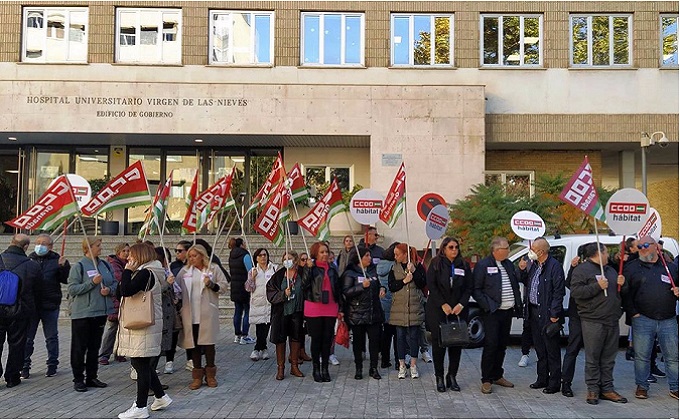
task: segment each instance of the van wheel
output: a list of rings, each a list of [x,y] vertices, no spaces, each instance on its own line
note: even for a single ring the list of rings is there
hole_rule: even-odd
[[[470,339],[470,343],[468,348],[477,348],[482,347],[484,342],[485,334],[484,326],[482,320],[482,310],[479,308],[471,308],[469,313],[468,320],[468,331]]]

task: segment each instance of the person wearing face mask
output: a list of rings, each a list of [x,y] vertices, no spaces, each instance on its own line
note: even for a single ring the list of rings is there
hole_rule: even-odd
[[[670,396],[678,400],[678,346],[678,324],[676,316],[676,308],[678,301],[678,267],[672,263],[664,263],[655,240],[649,236],[644,236],[638,240],[639,258],[624,267],[624,275],[629,283],[629,291],[623,295],[624,307],[632,322],[633,332],[633,344],[635,352],[635,380],[637,387],[634,397],[647,400],[649,387],[648,380],[651,368],[650,358],[655,335],[657,336],[664,360]]]
[[[276,271],[266,284],[266,293],[267,299],[271,304],[271,329],[270,340],[276,347],[277,372],[276,379],[283,380],[285,371],[286,341],[288,339],[290,350],[290,356],[289,361],[291,365],[290,374],[297,377],[304,377],[304,373],[300,372],[298,358],[302,335],[304,300],[302,289],[302,275],[310,270],[300,266],[298,254],[292,251],[288,251],[283,256],[282,261],[283,267]]]
[[[534,240],[529,251],[529,258],[534,262],[527,268],[527,261],[523,259],[519,262],[520,274],[520,279],[527,291],[524,298],[524,312],[531,324],[532,336],[537,356],[537,380],[529,387],[533,389],[542,389],[544,394],[553,394],[559,392],[561,388],[561,356],[559,340],[559,333],[552,335],[548,333],[550,324],[561,322],[563,315],[563,300],[565,293],[565,286],[564,271],[560,263],[549,254],[550,246],[545,238],[539,237]]]
[[[613,373],[618,346],[619,334],[619,320],[621,316],[621,294],[627,292],[628,285],[624,277],[617,274],[617,270],[607,265],[608,254],[605,245],[591,242],[584,247],[586,261],[574,268],[571,278],[571,295],[575,300],[581,323],[585,357],[586,357],[584,375],[587,388],[586,403],[593,405],[598,404],[600,398],[619,403],[626,403],[627,399],[623,397],[614,390]],[[621,293],[617,289],[620,284]]]
[[[40,291],[39,297],[36,301],[36,309],[29,321],[24,357],[24,362],[21,376],[24,380],[29,378],[35,339],[39,323],[41,322],[48,356],[46,363],[47,364],[46,377],[56,376],[59,354],[58,322],[62,293],[61,284],[67,284],[70,265],[67,259],[53,251],[53,241],[49,234],[41,234],[36,237],[34,250],[28,257],[39,265],[42,273],[42,281],[38,287]]]

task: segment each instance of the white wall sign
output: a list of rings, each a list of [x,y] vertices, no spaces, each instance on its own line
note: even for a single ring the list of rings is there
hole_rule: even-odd
[[[614,193],[607,203],[605,210],[607,224],[616,234],[621,235],[636,234],[643,227],[649,216],[649,202],[647,198],[643,193],[636,189],[630,188],[625,188]]]
[[[379,214],[383,204],[384,199],[382,195],[376,191],[369,189],[362,189],[353,196],[350,201],[350,213],[354,219],[356,221],[361,224],[370,225],[377,223],[379,219]]]
[[[441,204],[432,208],[432,209],[428,214],[426,221],[426,233],[429,239],[434,240],[440,239],[445,233],[450,217],[447,207]]]
[[[544,235],[545,233],[546,227],[545,223],[541,217],[535,213],[530,211],[524,210],[525,211],[520,211],[514,214],[511,219],[511,227],[514,233],[522,239],[533,240]]]
[[[389,154],[383,153],[381,157],[381,160],[382,166],[399,166],[403,160],[402,155],[403,154]]]

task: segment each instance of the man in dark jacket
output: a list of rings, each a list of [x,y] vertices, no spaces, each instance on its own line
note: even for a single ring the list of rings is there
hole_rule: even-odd
[[[563,307],[562,302],[565,294],[564,277],[564,272],[560,262],[550,255],[550,245],[544,237],[534,239],[529,252],[529,257],[533,262],[528,269],[526,260],[522,259],[519,264],[521,280],[525,287],[525,309],[524,314],[530,321],[533,341],[537,356],[537,380],[529,386],[533,389],[542,389],[544,394],[553,394],[560,391],[561,379],[561,356],[559,340],[559,329],[557,334],[550,334],[548,327],[555,328],[562,317]]]
[[[659,254],[656,241],[648,235],[639,239],[639,258],[624,267],[624,275],[629,283],[629,293],[624,294],[624,307],[628,316],[632,318],[633,336],[633,344],[635,351],[635,379],[637,387],[635,397],[641,399],[648,399],[650,360],[655,333],[658,338],[664,359],[669,387],[669,395],[678,400],[678,323],[676,317],[676,307],[678,300],[678,267],[672,263],[665,266]]]
[[[8,388],[21,384],[20,373],[23,364],[28,321],[35,311],[35,302],[39,299],[38,289],[42,276],[39,265],[26,256],[26,251],[30,243],[30,238],[24,234],[18,234],[13,237],[10,245],[7,250],[0,255],[5,268],[15,273],[20,278],[20,285],[18,297],[18,311],[12,316],[0,311],[0,356],[6,338],[8,345],[8,353],[7,362],[4,373],[4,377]]]
[[[21,373],[21,379],[28,379],[30,375],[31,359],[34,349],[34,341],[39,322],[41,321],[48,355],[46,377],[51,377],[56,375],[59,353],[58,324],[59,310],[62,299],[62,293],[61,284],[66,284],[71,266],[66,258],[53,251],[53,240],[49,234],[39,234],[35,240],[36,244],[29,258],[38,264],[42,273],[42,282],[36,285],[39,289],[39,298],[36,302],[36,309],[29,322],[25,350],[23,367]]]
[[[513,316],[521,316],[521,300],[518,277],[512,262],[508,260],[509,246],[507,239],[502,237],[494,237],[491,242],[491,254],[477,263],[474,269],[473,276],[474,282],[473,297],[484,312],[483,320],[485,333],[485,341],[481,361],[482,383],[481,392],[489,395],[492,391],[492,383],[505,387],[515,387],[512,383],[503,377],[503,364]]]
[[[365,234],[365,238],[361,239],[358,246],[363,246],[367,248],[370,252],[373,264],[377,265],[380,260],[381,260],[384,253],[384,249],[378,245],[377,246],[377,241],[380,236],[377,231],[377,227],[368,227],[368,228]]]
[[[603,244],[591,243],[585,247],[586,261],[574,268],[571,280],[571,295],[575,300],[581,321],[585,358],[585,380],[587,387],[586,403],[598,404],[599,398],[619,403],[626,403],[627,399],[618,394],[614,389],[613,380],[613,371],[618,348],[619,332],[619,320],[622,314],[620,293],[618,291],[618,284],[622,286],[622,293],[627,292],[628,285],[624,282],[624,277],[617,274],[616,270],[606,264],[608,256],[607,249]],[[604,272],[604,280],[600,273]]]

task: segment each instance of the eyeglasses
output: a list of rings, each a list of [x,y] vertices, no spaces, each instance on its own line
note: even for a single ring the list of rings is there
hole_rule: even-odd
[[[455,245],[450,245],[445,248],[449,249],[458,249],[459,247]]]
[[[308,260],[308,258],[300,258],[300,261],[304,261],[303,262]]]
[[[183,249],[175,249],[175,251],[174,249],[175,253],[181,253],[187,251]]]
[[[654,243],[646,243],[642,244],[638,244],[638,248],[645,249],[649,248],[652,245],[654,245]]]

